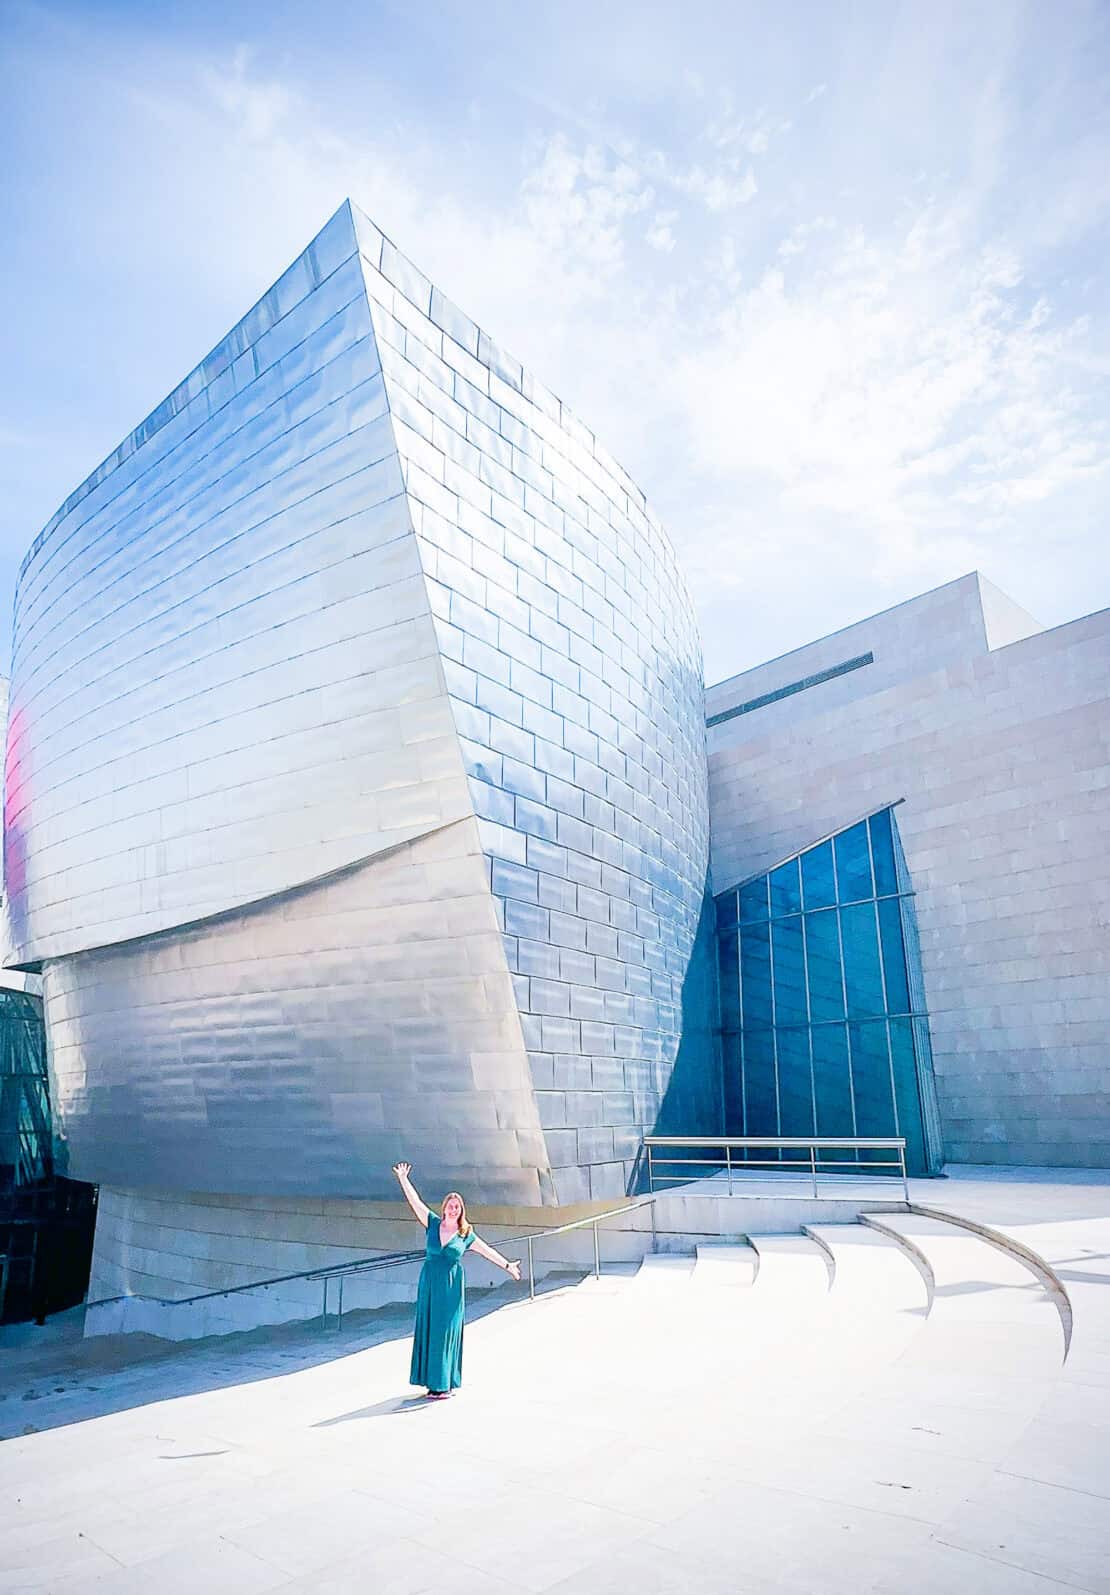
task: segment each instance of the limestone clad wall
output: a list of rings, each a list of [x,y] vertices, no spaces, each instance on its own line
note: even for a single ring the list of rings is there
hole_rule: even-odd
[[[853,629],[853,645],[874,648],[875,691],[863,691],[867,669],[855,673],[850,701],[838,701],[835,680],[726,722],[709,732],[714,889],[720,890],[888,802],[904,799],[897,817],[914,886],[946,1156],[950,1161],[1099,1166],[1110,1164],[1110,611],[989,649],[986,626],[950,627],[947,616],[973,613],[979,579],[973,576]],[[898,656],[899,637],[933,652],[925,667],[907,674]],[[718,705],[755,696],[744,676],[717,694]],[[808,674],[810,650],[798,650],[790,666],[797,676]],[[830,652],[827,641],[813,646],[816,659]]]

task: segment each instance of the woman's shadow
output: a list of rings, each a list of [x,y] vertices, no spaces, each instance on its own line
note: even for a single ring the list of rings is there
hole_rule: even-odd
[[[424,1395],[415,1397],[396,1397],[361,1409],[357,1409],[313,1424],[312,1428],[325,1428],[356,1420],[410,1412],[428,1410],[433,1404]]]

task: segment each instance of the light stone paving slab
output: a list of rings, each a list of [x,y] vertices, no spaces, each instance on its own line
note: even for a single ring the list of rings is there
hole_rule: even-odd
[[[861,1225],[807,1226],[807,1234],[823,1249],[833,1268],[833,1286],[829,1301],[836,1329],[860,1347],[877,1335],[900,1338],[904,1347],[917,1332],[929,1309],[928,1285],[914,1258],[885,1235]]]
[[[913,1595],[943,1591],[964,1595],[982,1589],[996,1595],[1049,1595],[1064,1587],[944,1546],[937,1552],[930,1527],[900,1517],[754,1484],[724,1492],[657,1538],[692,1567],[727,1563],[736,1569],[737,1577],[761,1577],[796,1595],[857,1595],[860,1590]]]
[[[696,1251],[696,1263],[691,1282],[698,1286],[746,1288],[753,1284],[758,1268],[758,1254],[751,1245],[697,1244]]]
[[[819,1239],[766,1240],[756,1280],[744,1289],[713,1281],[723,1259],[667,1259],[659,1289],[613,1275],[474,1317],[467,1332],[464,1392],[434,1407],[410,1397],[406,1325],[392,1319],[377,1343],[357,1324],[324,1341],[291,1330],[180,1351],[124,1367],[65,1381],[25,1406],[2,1370],[0,1420],[10,1400],[54,1427],[0,1445],[0,1501],[16,1503],[0,1520],[0,1590],[42,1595],[221,1589],[456,1595],[516,1595],[525,1591],[820,1595],[1051,1595],[1054,1590],[1108,1591],[1110,1501],[1105,1388],[1097,1379],[1106,1255],[1101,1226],[1107,1185],[1060,1190],[1031,1180],[992,1193],[971,1177],[923,1185],[935,1207],[940,1191],[966,1222],[1003,1224],[1044,1239],[1071,1299],[1078,1366],[1061,1362],[1062,1326],[1055,1306],[1028,1269],[968,1229],[951,1232],[911,1212],[937,1286],[926,1317],[924,1276],[892,1237],[828,1225]]]
[[[784,1586],[755,1577],[744,1565],[743,1547],[734,1546],[730,1557],[721,1557],[713,1546],[705,1555],[677,1554],[655,1543],[640,1542],[611,1556],[604,1566],[585,1569],[554,1586],[551,1595],[627,1595],[632,1590],[638,1595],[690,1595],[691,1590],[700,1595],[776,1595]]]
[[[1075,1490],[1047,1490],[1033,1481],[999,1472],[973,1502],[963,1504],[938,1531],[938,1537],[946,1544],[992,1559],[1012,1569],[1021,1568],[1071,1587],[1104,1595],[1110,1590],[1110,1552],[1105,1498]]]
[[[155,1589],[162,1595],[193,1595],[200,1589],[215,1595],[257,1595],[278,1588],[288,1577],[274,1564],[240,1550],[222,1536],[195,1536],[185,1552],[175,1549],[161,1556],[105,1573],[100,1572],[44,1586],[63,1589],[71,1595],[145,1595]]]
[[[667,1287],[688,1283],[694,1272],[696,1261],[695,1257],[659,1253],[646,1255],[641,1266],[633,1278],[635,1284],[639,1287]]]
[[[777,1291],[794,1292],[815,1301],[827,1294],[832,1277],[828,1256],[824,1248],[807,1235],[758,1235],[752,1237],[752,1244],[758,1255],[761,1282]]]

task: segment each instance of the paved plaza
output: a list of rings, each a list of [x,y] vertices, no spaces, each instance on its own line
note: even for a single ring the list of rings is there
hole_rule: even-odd
[[[162,1591],[503,1595],[513,1592],[813,1592],[983,1592],[987,1595],[1110,1590],[1110,1177],[963,1172],[943,1182],[913,1182],[914,1211],[679,1255],[649,1256],[640,1270],[567,1281],[531,1305],[502,1291],[477,1302],[467,1334],[464,1389],[453,1401],[426,1406],[408,1388],[407,1311],[364,1316],[330,1337],[303,1325],[175,1348],[137,1336],[82,1343],[65,1324],[6,1331],[0,1451],[0,1590],[75,1595]],[[970,1229],[930,1218],[924,1206],[1003,1233],[1031,1253],[1032,1267]]]

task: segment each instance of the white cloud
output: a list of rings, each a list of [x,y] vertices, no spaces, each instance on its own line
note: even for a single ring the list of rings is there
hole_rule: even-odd
[[[815,236],[821,233],[835,230],[836,224],[832,217],[818,216],[806,222],[798,223],[778,246],[777,254],[780,259],[787,259],[792,256],[804,253]]]
[[[531,147],[509,203],[464,204],[435,174],[434,155],[411,141],[363,145],[340,138],[289,90],[253,79],[241,58],[208,91],[248,162],[262,162],[303,205],[330,181],[351,192],[446,290],[567,398],[657,499],[711,615],[727,595],[766,582],[769,564],[805,560],[809,580],[830,591],[843,581],[843,547],[886,591],[898,596],[977,564],[1005,519],[1051,499],[1107,467],[1107,435],[1086,401],[1083,381],[1072,391],[1064,375],[1086,359],[1083,323],[1058,315],[1046,294],[1031,294],[1016,246],[977,238],[975,204],[958,192],[906,201],[896,221],[864,227],[821,212],[753,252],[727,223],[758,195],[751,148],[770,136],[767,117],[716,124],[713,162],[554,134]],[[680,232],[684,276],[672,275]]]
[[[812,185],[797,161],[785,175],[774,160],[776,138],[803,138],[779,111],[729,105],[704,86],[686,134],[645,121],[633,135],[595,128],[573,133],[546,108],[512,150],[450,146],[428,126],[379,117],[372,135],[359,136],[294,81],[264,74],[248,52],[133,89],[147,143],[166,148],[164,182],[145,186],[144,221],[165,246],[168,291],[188,277],[195,318],[165,355],[167,388],[196,350],[198,326],[216,337],[349,193],[446,292],[568,401],[644,486],[673,535],[704,611],[711,673],[720,674],[835,623],[982,564],[1006,586],[1013,563],[1043,571],[1063,533],[1064,511],[1106,469],[1105,348],[1052,275],[1045,276],[1017,229],[1003,234],[985,221],[980,170],[966,187],[914,156],[898,191],[876,198],[873,174],[839,158]],[[737,615],[744,615],[752,637],[741,658]],[[868,203],[843,198],[845,173]]]
[[[680,191],[700,199],[711,213],[720,213],[750,202],[758,193],[758,186],[753,169],[749,166],[740,176],[732,177],[720,172],[708,172],[700,166],[695,165],[683,174],[674,176],[671,181]]]
[[[753,167],[731,156],[723,156],[717,150],[708,166],[703,160],[681,161],[657,148],[643,151],[630,141],[624,141],[620,147],[623,155],[644,174],[644,179],[675,195],[693,199],[715,216],[748,203],[758,194],[758,184]]]
[[[793,126],[789,120],[774,118],[761,111],[753,117],[736,117],[730,107],[726,114],[709,124],[704,131],[703,138],[717,149],[731,154],[738,165],[744,153],[750,156],[760,156],[767,153],[774,139],[789,132]]]
[[[543,148],[536,165],[525,174],[521,189],[524,224],[542,246],[561,256],[567,269],[585,267],[593,278],[611,276],[624,262],[624,223],[650,206],[653,195],[632,165],[612,159],[594,145],[576,151],[564,136],[555,136]]]
[[[210,70],[204,74],[204,80],[217,105],[235,121],[246,138],[261,143],[275,136],[298,107],[298,98],[288,86],[279,82],[250,76],[252,53],[246,46],[239,46],[234,53],[230,70]]]
[[[676,210],[656,212],[645,235],[646,240],[650,247],[662,253],[670,253],[674,249],[677,239],[674,229],[674,224],[678,216]]]
[[[770,266],[753,286],[720,308],[675,373],[692,421],[691,440],[700,469],[739,482],[758,476],[773,481],[786,509],[851,519],[862,537],[897,538],[912,567],[921,541],[939,535],[959,517],[960,505],[993,512],[1046,497],[1071,478],[1106,467],[1108,439],[1059,374],[1068,351],[1083,340],[1083,323],[1058,324],[1044,300],[1022,308],[1020,263],[1010,250],[959,248],[951,216],[931,206],[886,241],[855,231],[810,224],[807,240],[816,253],[804,267]]]

